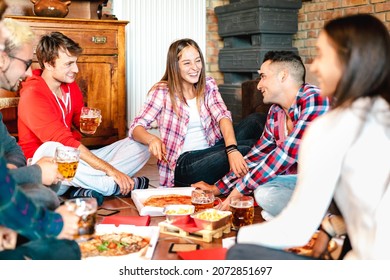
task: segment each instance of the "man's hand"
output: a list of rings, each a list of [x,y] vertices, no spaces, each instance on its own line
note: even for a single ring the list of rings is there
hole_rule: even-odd
[[[212,190],[213,194],[216,196],[221,194],[218,188],[214,185],[210,185],[203,181],[198,182],[190,185],[193,186],[191,187],[198,188],[204,190]]]
[[[242,195],[235,187],[233,190],[228,196],[222,203],[221,209],[220,210],[226,211],[230,209],[230,198],[234,196],[242,196]]]
[[[111,177],[112,177],[119,187],[122,195],[127,195],[131,191],[134,189],[134,180],[129,176],[119,171],[120,170],[113,169],[109,174],[106,174]]]
[[[63,220],[63,226],[62,230],[58,236],[56,236],[60,239],[74,239],[74,234],[75,236],[78,232],[78,223],[80,219],[79,215],[78,217],[74,212],[68,210],[66,205],[61,205],[54,211],[61,215]]]
[[[42,182],[44,185],[48,185],[55,184],[59,181],[63,179],[63,177],[58,171],[58,165],[54,160],[54,158],[50,157],[42,157],[41,159],[36,162],[36,164],[40,166],[42,173]]]
[[[11,250],[15,248],[17,240],[17,233],[11,229],[1,226],[0,227],[0,251],[7,250]]]

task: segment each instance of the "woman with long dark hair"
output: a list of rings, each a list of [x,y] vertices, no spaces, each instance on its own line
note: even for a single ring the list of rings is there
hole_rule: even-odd
[[[314,121],[305,134],[299,152],[299,165],[297,186],[289,203],[279,216],[269,222],[245,227],[238,232],[238,244],[228,252],[228,259],[285,259],[298,257],[278,249],[305,245],[318,227],[333,197],[344,219],[352,250],[347,253],[345,259],[390,259],[390,220],[388,216],[390,212],[390,122],[390,41],[389,32],[381,21],[372,15],[360,14],[335,19],[328,22],[319,36],[317,43],[317,55],[310,69],[318,76],[322,95],[333,97],[334,105],[332,110]]]

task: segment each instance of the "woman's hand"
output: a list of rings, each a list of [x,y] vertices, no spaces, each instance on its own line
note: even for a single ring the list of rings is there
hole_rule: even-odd
[[[228,158],[231,171],[233,171],[236,176],[240,178],[241,177],[242,177],[248,173],[249,169],[245,160],[241,153],[237,150],[236,150],[234,151],[233,151],[228,154]]]
[[[159,160],[165,160],[166,162],[166,147],[162,140],[156,136],[154,136],[148,141],[149,151],[149,152]]]
[[[312,249],[312,257],[316,258],[320,258],[327,253],[328,248],[328,244],[330,240],[330,239],[327,234],[320,230],[318,233],[317,237]]]

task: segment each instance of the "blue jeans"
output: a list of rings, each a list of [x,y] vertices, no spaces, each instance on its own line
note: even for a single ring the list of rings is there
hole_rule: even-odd
[[[200,181],[204,181],[209,184],[213,184],[224,176],[230,169],[228,158],[225,151],[225,144],[223,138],[213,146],[206,149],[186,152],[179,156],[175,169],[175,186],[180,187],[185,187]],[[245,156],[260,137],[263,131],[266,119],[266,115],[259,113],[253,113],[244,119],[236,126],[234,128],[238,149]]]
[[[285,207],[289,201],[295,188],[297,179],[297,175],[279,175],[272,180],[264,184],[258,186],[254,192],[254,197],[259,206],[264,210],[273,216],[277,216]]]

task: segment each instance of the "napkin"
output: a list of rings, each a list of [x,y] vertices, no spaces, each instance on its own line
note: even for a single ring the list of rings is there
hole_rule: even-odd
[[[198,250],[192,251],[180,252],[176,253],[184,260],[225,260],[226,258],[227,249],[225,248],[213,248],[209,249]]]
[[[150,222],[150,216],[148,215],[146,216],[110,216],[103,218],[101,224],[116,224],[114,225],[118,226],[121,224],[133,225],[138,226],[149,226]]]
[[[199,231],[203,229],[204,228],[197,227],[193,218],[190,217],[189,219],[178,219],[174,222],[171,224],[187,232],[191,233]]]

